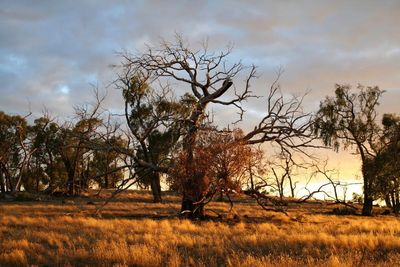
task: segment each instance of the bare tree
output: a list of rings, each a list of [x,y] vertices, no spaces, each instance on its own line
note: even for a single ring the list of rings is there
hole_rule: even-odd
[[[244,110],[243,102],[255,96],[250,88],[251,82],[256,76],[256,66],[245,67],[241,62],[231,63],[228,60],[231,51],[230,47],[225,52],[216,53],[208,51],[207,44],[198,50],[191,50],[179,35],[174,43],[163,41],[159,47],[149,47],[144,53],[136,55],[124,53],[123,59],[122,79],[138,77],[145,77],[151,86],[157,87],[160,92],[169,84],[174,84],[178,86],[194,99],[193,106],[189,116],[184,120],[185,131],[182,137],[182,150],[185,157],[185,167],[186,178],[182,201],[182,211],[190,210],[193,217],[202,217],[205,210],[195,205],[204,198],[203,186],[208,184],[205,175],[198,171],[194,159],[194,150],[199,131],[203,128],[203,123],[210,105],[217,105],[237,109],[239,114],[239,120],[243,119]],[[266,114],[255,127],[252,131],[244,134],[240,142],[251,145],[267,142],[273,142],[289,153],[294,150],[299,150],[303,147],[312,145],[312,135],[311,130],[312,118],[310,114],[304,113],[301,106],[302,98],[293,98],[286,101],[281,94],[277,79],[271,86],[267,100]],[[144,160],[139,164],[148,166],[155,171],[159,170],[155,164]],[[239,80],[242,76],[242,72],[246,76],[243,84],[239,86]],[[168,168],[163,168],[168,173]]]
[[[303,190],[307,191],[307,193],[301,197],[295,202],[302,203],[307,201],[311,199],[317,200],[316,195],[323,196],[325,200],[331,201],[331,204],[340,204],[350,208],[357,211],[357,207],[346,201],[346,194],[348,186],[355,185],[359,185],[362,183],[347,183],[340,180],[339,170],[328,168],[328,160],[321,162],[312,162],[307,168],[313,170],[309,177],[307,182]],[[310,190],[309,185],[312,180],[318,180],[320,183],[316,189]],[[343,194],[344,195],[340,195],[339,187]]]
[[[284,151],[283,150],[280,154],[273,158],[277,159],[270,163],[271,167],[271,171],[275,182],[271,187],[278,192],[282,201],[284,194],[285,188],[289,187],[290,195],[293,199],[295,196],[295,192],[298,182],[299,181],[295,181],[293,176],[296,169],[302,167],[301,164],[297,163],[292,159],[292,155]]]

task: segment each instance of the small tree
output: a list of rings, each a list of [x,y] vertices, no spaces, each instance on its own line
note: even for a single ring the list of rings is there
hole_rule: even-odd
[[[295,196],[295,190],[298,182],[294,180],[293,176],[296,168],[302,167],[300,165],[295,163],[296,162],[292,159],[292,155],[284,151],[283,151],[274,158],[278,159],[271,163],[271,169],[273,177],[274,182],[271,186],[274,190],[278,191],[279,196],[282,200],[284,196],[285,187],[289,186],[290,195],[293,199]]]
[[[203,198],[196,204],[199,210],[217,194],[222,201],[224,195],[231,201],[230,195],[241,193],[242,189],[246,182],[248,162],[259,156],[260,151],[242,142],[243,135],[243,131],[237,128],[231,131],[227,130],[219,131],[214,128],[200,131],[194,149],[194,163],[198,172],[204,177],[202,187],[202,192]],[[185,166],[185,155],[182,153],[175,163],[173,169],[170,174],[171,176],[171,183],[183,193],[188,192],[187,185]],[[187,210],[182,212],[189,212]]]

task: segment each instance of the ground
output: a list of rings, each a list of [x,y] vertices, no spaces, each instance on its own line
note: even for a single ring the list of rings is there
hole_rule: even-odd
[[[244,198],[236,199],[234,213],[227,214],[230,205],[225,202],[211,202],[207,209],[214,220],[198,221],[179,219],[176,215],[179,210],[179,197],[171,193],[165,196],[165,204],[151,204],[151,194],[147,192],[128,191],[106,205],[99,215],[94,212],[100,207],[109,192],[96,197],[92,193],[85,197],[64,199],[58,198],[45,198],[33,200],[25,197],[0,201],[0,266],[255,266],[398,266],[400,259],[400,219],[393,216],[385,216],[363,217],[355,215],[332,215],[333,204],[313,202],[300,205],[290,204],[288,208],[289,217],[284,214],[264,211],[250,200]],[[218,219],[217,214],[226,214]]]

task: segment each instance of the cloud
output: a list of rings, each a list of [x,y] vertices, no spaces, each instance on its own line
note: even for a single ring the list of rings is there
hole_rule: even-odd
[[[160,37],[169,38],[176,32],[181,32],[187,39],[196,42],[208,36],[213,48],[220,49],[230,42],[235,44],[233,59],[243,59],[245,63],[259,65],[265,80],[273,77],[273,70],[281,65],[286,69],[284,81],[289,90],[305,90],[310,88],[317,92],[316,98],[327,94],[335,82],[378,84],[385,88],[399,88],[400,78],[398,73],[400,53],[400,34],[396,27],[400,20],[397,15],[400,5],[395,1],[373,1],[353,2],[343,1],[327,2],[303,1],[299,2],[233,1],[198,2],[178,1],[173,3],[166,1],[132,1],[94,1],[65,1],[61,2],[45,1],[32,5],[28,2],[5,1],[1,14],[0,36],[2,40],[0,47],[0,74],[4,83],[2,91],[7,94],[13,92],[15,101],[23,95],[28,98],[35,98],[40,102],[40,95],[56,90],[60,84],[68,84],[72,95],[81,95],[80,99],[90,98],[89,84],[95,76],[101,84],[108,84],[115,78],[115,71],[108,66],[120,60],[114,53],[123,49],[134,51],[141,48],[145,42],[153,43],[158,41]],[[0,104],[7,108],[13,101]],[[54,112],[63,112],[69,109],[61,109]],[[64,105],[73,105],[71,101]]]
[[[86,0],[76,1],[43,1],[37,2],[4,0],[0,12],[0,70],[1,88],[0,108],[6,112],[21,113],[26,112],[30,102],[32,111],[40,113],[44,105],[59,116],[69,116],[74,105],[92,100],[92,83],[97,84],[103,89],[115,79],[115,69],[108,67],[121,61],[115,53],[124,49],[135,52],[142,50],[145,42],[153,44],[162,38],[171,39],[176,31],[195,44],[208,37],[211,48],[221,50],[230,42],[234,44],[232,60],[242,59],[247,64],[256,64],[261,77],[255,81],[252,88],[260,93],[265,92],[274,77],[276,68],[283,65],[285,72],[281,81],[283,90],[299,94],[309,89],[313,90],[305,101],[306,109],[315,109],[321,98],[331,93],[335,83],[378,85],[388,91],[382,100],[381,111],[400,112],[398,101],[400,94],[400,33],[398,29],[400,2],[396,1],[110,1],[103,0],[95,1]],[[109,87],[107,106],[118,111],[121,106],[120,92]],[[251,104],[250,118],[257,118],[257,113],[264,110],[262,100]],[[232,112],[218,111],[223,118],[232,116]]]

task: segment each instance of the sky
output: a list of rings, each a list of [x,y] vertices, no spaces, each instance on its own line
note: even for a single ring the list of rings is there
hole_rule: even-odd
[[[121,59],[117,54],[122,51],[141,52],[147,44],[155,45],[160,39],[173,40],[175,33],[179,33],[192,43],[198,43],[208,38],[210,47],[218,51],[225,48],[227,44],[233,44],[232,61],[242,59],[245,64],[254,64],[258,66],[259,77],[251,88],[264,92],[273,80],[277,68],[281,67],[285,70],[280,82],[283,91],[298,94],[311,90],[304,103],[306,110],[316,110],[321,99],[332,94],[335,83],[377,85],[386,92],[381,101],[380,112],[400,113],[400,1],[230,1],[109,1],[103,0],[58,1],[48,0],[28,1],[0,0],[0,110],[13,114],[25,114],[30,111],[37,115],[46,107],[51,113],[61,117],[71,116],[74,106],[91,101],[93,84],[108,92],[106,107],[117,110],[121,108],[122,102],[119,91],[113,89],[112,82],[116,77],[116,70],[109,66],[120,63]],[[337,155],[332,152],[324,152],[345,175],[354,177],[359,170],[357,158],[348,153]],[[248,120],[250,124],[263,110],[262,101],[248,106]],[[219,111],[219,117],[222,121],[232,113]]]

